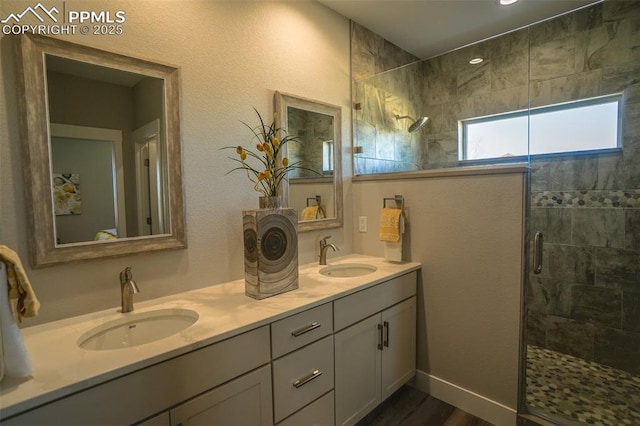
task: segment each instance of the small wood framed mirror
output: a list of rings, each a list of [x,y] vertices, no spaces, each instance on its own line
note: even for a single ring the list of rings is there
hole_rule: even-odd
[[[277,126],[284,129],[289,134],[296,136],[298,142],[290,142],[285,147],[287,151],[282,153],[293,163],[300,163],[304,168],[290,171],[287,181],[282,185],[286,205],[298,211],[298,231],[300,232],[341,227],[343,223],[343,198],[341,163],[341,136],[342,132],[341,107],[282,93],[276,91],[274,97],[274,108],[276,112]]]

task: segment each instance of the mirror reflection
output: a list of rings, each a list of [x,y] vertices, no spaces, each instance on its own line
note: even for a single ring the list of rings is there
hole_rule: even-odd
[[[290,179],[313,177],[320,175],[333,176],[333,116],[289,106],[287,110],[289,133],[297,136],[299,143],[288,147],[288,156],[294,161],[300,161],[312,170],[295,169],[290,172]]]
[[[341,111],[339,107],[286,94],[276,92],[275,97],[276,110],[281,127],[297,138],[298,143],[291,143],[286,146],[286,155],[292,163],[299,162],[303,168],[293,170],[289,173],[287,185],[284,191],[289,206],[295,209],[298,213],[299,222],[298,227],[299,231],[337,227],[342,225],[342,187],[340,167],[341,125]]]
[[[333,189],[333,116],[289,106],[287,110],[288,132],[296,136],[299,143],[288,144],[288,156],[291,162],[300,162],[305,168],[296,169],[289,172],[289,206],[297,210],[300,221],[313,220],[335,217]]]
[[[163,116],[163,81],[157,78],[46,54],[47,90],[50,122],[51,168],[54,195],[56,244],[64,244],[161,234],[165,233],[166,212],[162,157],[165,142],[161,132]]]

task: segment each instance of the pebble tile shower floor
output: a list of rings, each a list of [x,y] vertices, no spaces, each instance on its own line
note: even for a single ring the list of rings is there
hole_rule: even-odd
[[[567,424],[616,425],[640,425],[640,377],[606,366],[535,346],[529,345],[527,349],[527,380],[526,397],[528,407],[568,421]]]

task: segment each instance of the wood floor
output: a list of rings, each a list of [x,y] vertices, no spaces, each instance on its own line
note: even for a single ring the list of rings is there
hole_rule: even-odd
[[[413,388],[408,386],[404,386],[377,408],[360,421],[356,426],[478,426],[492,426],[491,424]]]

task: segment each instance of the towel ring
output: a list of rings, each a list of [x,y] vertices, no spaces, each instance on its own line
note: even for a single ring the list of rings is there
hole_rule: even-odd
[[[321,203],[321,196],[319,195],[314,196],[316,197],[312,197],[306,198],[306,206],[309,207],[309,201],[311,200],[315,201],[317,206],[320,207]]]
[[[306,207],[310,207],[309,204],[310,200],[315,202],[318,208],[317,212],[316,213],[316,219],[322,219],[326,218],[326,214],[323,209],[321,205],[321,196],[319,195],[314,196],[316,197],[312,197],[306,198]]]
[[[387,197],[383,198],[383,208],[386,208],[386,205],[387,201],[395,201],[395,208],[397,209],[404,210],[404,203],[405,201],[402,195],[396,195],[393,197]]]

